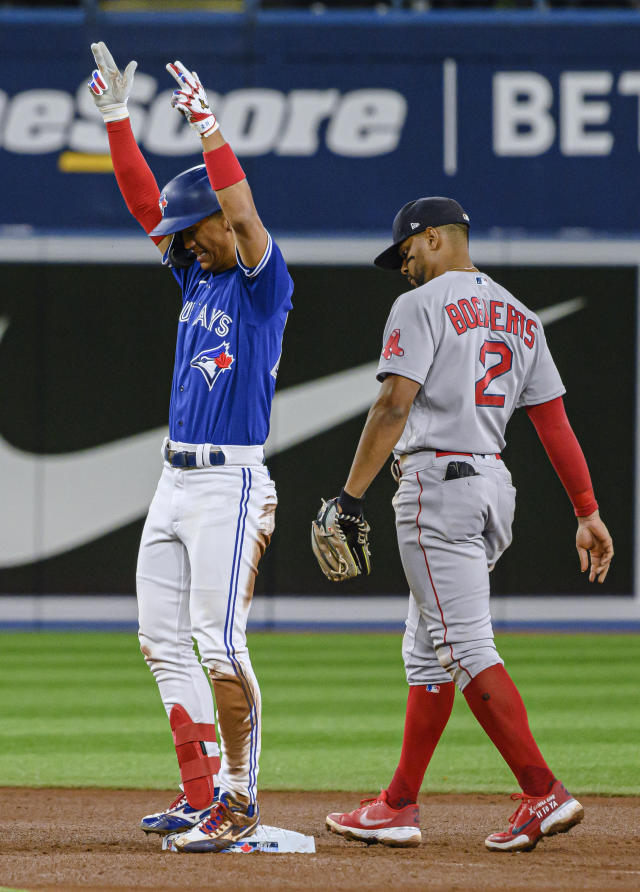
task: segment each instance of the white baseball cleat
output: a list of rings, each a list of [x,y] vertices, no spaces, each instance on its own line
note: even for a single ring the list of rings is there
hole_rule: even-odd
[[[419,808],[416,803],[400,809],[394,809],[387,803],[387,791],[383,789],[377,798],[362,800],[360,807],[349,813],[330,813],[325,820],[329,830],[348,839],[360,840],[370,844],[377,843],[393,847],[414,847],[420,845],[422,839],[419,822]]]
[[[185,794],[181,792],[168,808],[160,812],[148,815],[142,818],[140,826],[145,833],[155,833],[161,835],[187,831],[210,816],[211,806],[205,809],[196,810],[189,806]],[[217,787],[214,792],[217,796]]]

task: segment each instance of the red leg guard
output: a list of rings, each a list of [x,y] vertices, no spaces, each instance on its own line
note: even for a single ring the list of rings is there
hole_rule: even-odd
[[[204,741],[216,741],[215,725],[200,723],[194,723],[184,707],[176,703],[172,708],[169,716],[185,795],[190,806],[196,809],[203,809],[211,805],[214,797],[214,787],[213,776],[220,770],[220,758],[207,756]]]

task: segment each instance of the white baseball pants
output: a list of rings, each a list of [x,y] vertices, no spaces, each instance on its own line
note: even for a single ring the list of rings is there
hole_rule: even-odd
[[[259,687],[250,662],[245,633],[259,561],[272,535],[277,501],[275,487],[264,465],[175,469],[166,462],[144,526],[137,565],[137,584],[141,649],[158,685],[167,716],[175,703],[183,705],[195,723],[214,723],[214,712],[210,686],[194,652],[192,636],[196,641],[202,665],[207,669],[214,688],[221,745],[221,768],[217,779],[222,792],[230,792],[255,802],[261,739],[261,703]]]
[[[515,504],[515,492],[509,471],[501,460],[494,456],[437,455],[430,450],[409,455],[401,462],[402,476],[393,501],[401,560],[410,587],[409,610],[403,642],[403,655],[408,683],[414,685],[455,681],[461,690],[483,669],[502,662],[495,648],[489,606],[489,572],[510,543]],[[451,460],[469,462],[478,475],[445,480],[447,466]]]

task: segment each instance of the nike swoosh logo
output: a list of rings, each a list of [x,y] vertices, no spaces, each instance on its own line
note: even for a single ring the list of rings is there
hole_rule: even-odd
[[[168,429],[161,427],[94,448],[56,455],[40,455],[16,449],[0,436],[0,499],[5,517],[11,519],[0,538],[0,568],[15,567],[51,557],[92,541],[145,515],[157,484],[161,459],[160,448]],[[366,411],[374,400],[379,388],[375,376],[377,361],[276,392],[272,407],[271,432],[265,447],[267,458],[293,447]],[[546,325],[579,311],[587,304],[585,298],[575,298],[544,309],[537,314]],[[0,341],[8,328],[9,320],[0,316]]]
[[[513,827],[511,832],[513,836],[517,836],[520,833],[533,822],[536,816],[534,815],[526,822],[518,827]]]
[[[585,308],[587,304],[587,300],[583,297],[576,297],[543,309],[537,313],[543,325],[547,326],[579,311]]]
[[[361,814],[359,821],[363,826],[368,827],[374,827],[379,826],[383,824],[388,824],[388,818],[378,819],[372,820]]]

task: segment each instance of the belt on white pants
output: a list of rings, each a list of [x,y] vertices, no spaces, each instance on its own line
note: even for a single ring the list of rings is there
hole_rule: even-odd
[[[225,465],[246,467],[264,464],[264,447],[260,445],[247,446],[243,445],[216,445],[208,443],[198,444],[178,442],[165,438],[162,447],[162,455],[165,461],[172,467],[181,469],[206,468]]]

